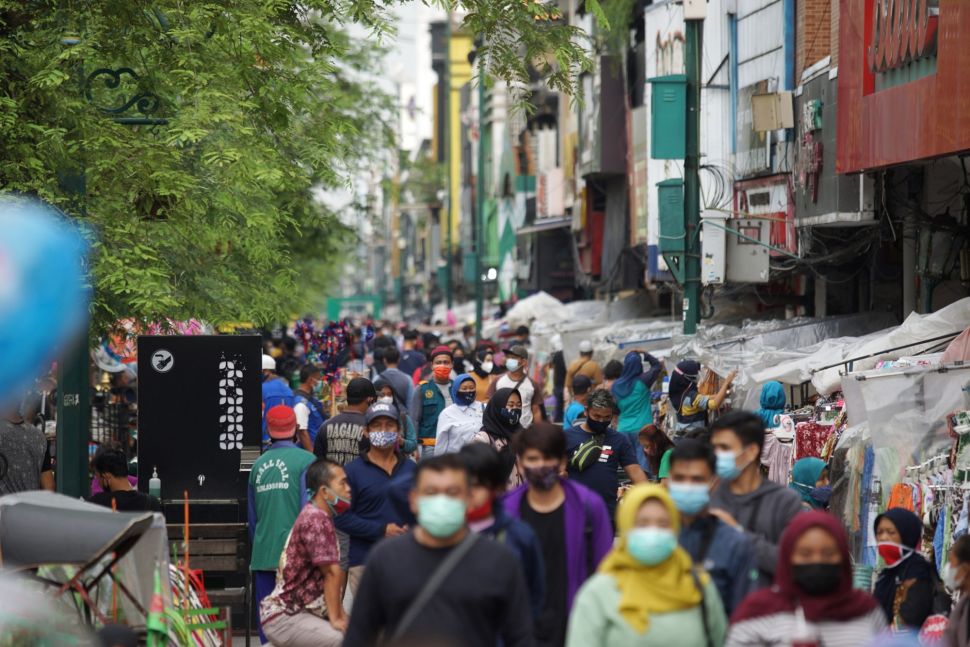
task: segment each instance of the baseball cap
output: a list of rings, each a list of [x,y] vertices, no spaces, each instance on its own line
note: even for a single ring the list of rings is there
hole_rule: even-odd
[[[273,439],[280,439],[287,440],[293,437],[297,423],[294,411],[291,407],[281,404],[270,408],[266,414],[267,427],[269,436]]]
[[[523,359],[528,359],[529,355],[524,345],[514,345],[506,351],[506,355],[511,355]]]
[[[262,370],[268,370],[275,371],[277,367],[276,363],[276,359],[271,356],[272,355],[262,354]]]
[[[358,377],[351,380],[348,384],[346,391],[347,400],[349,404],[358,404],[368,398],[377,398],[376,390],[372,382],[366,378]]]
[[[586,394],[592,386],[592,381],[588,376],[580,374],[575,376],[573,379],[573,392],[578,395]]]
[[[592,352],[593,348],[591,342],[588,340],[584,340],[579,343],[578,349],[580,353],[588,353]]]
[[[398,420],[398,414],[396,409],[390,405],[385,403],[375,403],[369,407],[366,413],[365,418],[366,423],[369,424],[375,419],[383,417],[390,418],[396,421]]]

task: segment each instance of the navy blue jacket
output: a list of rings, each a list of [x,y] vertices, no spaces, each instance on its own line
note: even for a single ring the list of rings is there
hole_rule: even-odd
[[[391,488],[410,487],[417,465],[401,455],[391,475],[370,461],[367,453],[344,466],[351,489],[351,509],[335,518],[335,524],[338,529],[350,536],[349,566],[363,565],[372,546],[384,537],[387,524],[407,525],[408,520],[402,517],[392,503]]]
[[[729,617],[749,593],[760,588],[757,555],[754,547],[744,533],[733,528],[715,517],[708,515],[698,516],[690,525],[684,525],[680,531],[679,544],[688,552],[695,563],[701,566],[709,573],[719,592],[725,611]],[[706,555],[701,555],[706,536],[708,538]]]

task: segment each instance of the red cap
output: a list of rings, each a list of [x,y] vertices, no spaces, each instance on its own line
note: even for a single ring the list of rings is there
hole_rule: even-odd
[[[295,414],[292,408],[283,404],[272,407],[267,413],[266,417],[268,432],[269,436],[273,439],[289,440],[293,437],[296,427],[296,419]]]
[[[439,345],[431,352],[430,359],[433,361],[437,356],[442,355],[446,355],[452,358],[452,351],[448,346],[444,345]]]

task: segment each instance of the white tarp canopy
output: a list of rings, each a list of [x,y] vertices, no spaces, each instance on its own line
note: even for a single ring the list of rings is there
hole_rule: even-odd
[[[767,366],[752,375],[752,379],[759,384],[774,379],[790,385],[810,381],[818,393],[826,395],[840,389],[842,365],[812,373],[817,369],[855,358],[865,358],[853,362],[853,372],[874,368],[878,362],[903,356],[920,355],[941,345],[941,341],[929,341],[951,334],[958,334],[970,325],[970,297],[956,302],[934,313],[923,315],[912,313],[902,325],[859,337],[833,338],[803,350],[791,349],[789,360]],[[885,352],[896,347],[900,350]]]

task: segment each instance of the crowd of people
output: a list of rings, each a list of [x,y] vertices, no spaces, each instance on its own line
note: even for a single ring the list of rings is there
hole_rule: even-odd
[[[600,368],[587,341],[579,345],[579,357],[567,366],[555,353],[545,368],[553,378],[552,399],[544,399],[545,385],[536,381],[526,328],[504,345],[440,340],[405,330],[397,340],[375,340],[365,374],[348,381],[343,409],[329,419],[318,399],[313,367],[299,369],[301,388],[289,403],[274,357],[264,356],[267,449],[252,470],[250,520],[262,632],[273,645],[529,645],[583,647],[591,645],[879,645],[886,631],[917,632],[929,619],[945,617],[951,594],[970,587],[970,539],[956,541],[942,576],[917,552],[923,523],[910,511],[892,508],[875,520],[878,549],[885,565],[872,593],[855,588],[847,532],[825,509],[831,494],[825,461],[807,458],[795,464],[790,487],[767,479],[761,466],[767,427],[786,404],[773,385],[764,392],[759,412],[722,411],[734,374],[711,390],[699,386],[700,365],[688,359],[669,370],[668,410],[661,420],[656,403],[664,363],[637,350]],[[946,639],[952,645],[970,645],[969,613],[963,601],[953,611]]]

